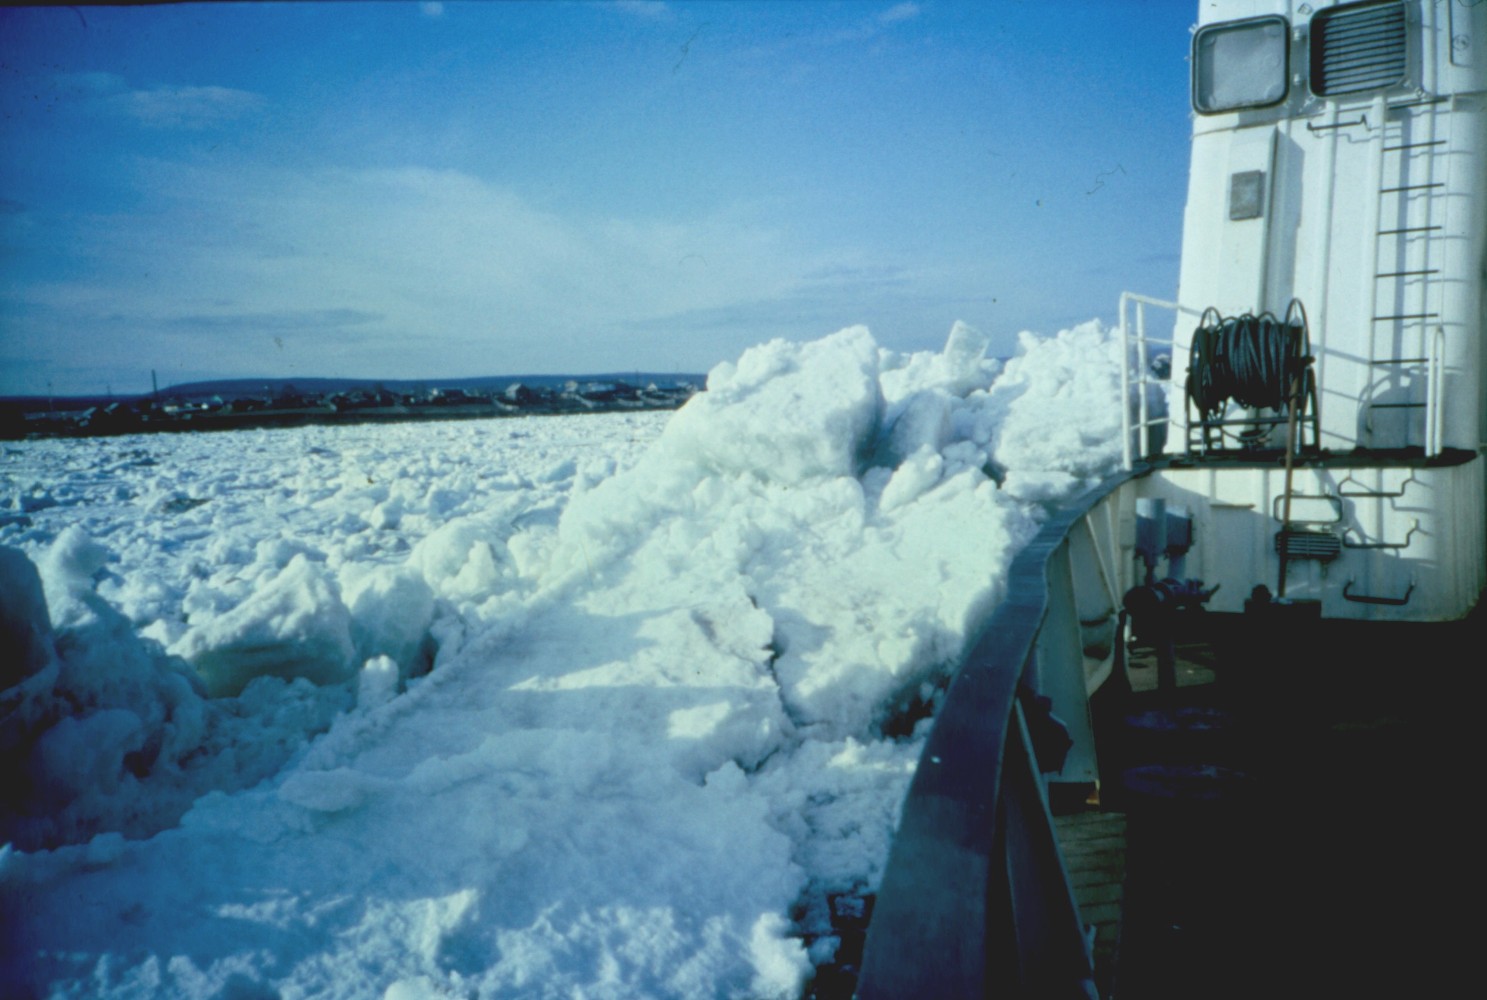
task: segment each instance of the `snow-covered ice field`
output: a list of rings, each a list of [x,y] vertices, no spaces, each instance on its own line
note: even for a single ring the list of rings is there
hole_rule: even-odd
[[[809,344],[764,344],[710,373],[707,391],[676,412],[5,443],[0,473],[0,629],[12,655],[0,667],[0,746],[9,787],[0,794],[0,992],[8,996],[259,997],[795,997],[834,950],[828,899],[873,893],[938,693],[1003,590],[1007,565],[1049,509],[1111,472],[1119,461],[1119,344],[1094,323],[1023,345],[1006,365],[985,358],[986,338],[958,324],[941,354],[894,355],[857,327]]]

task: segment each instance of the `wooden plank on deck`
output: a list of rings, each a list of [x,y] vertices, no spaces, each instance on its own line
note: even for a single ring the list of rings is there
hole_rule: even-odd
[[[1054,824],[1064,862],[1084,923],[1094,928],[1094,955],[1097,981],[1103,994],[1108,994],[1118,936],[1125,869],[1126,845],[1126,820],[1123,813],[1113,812],[1083,811],[1054,817]]]

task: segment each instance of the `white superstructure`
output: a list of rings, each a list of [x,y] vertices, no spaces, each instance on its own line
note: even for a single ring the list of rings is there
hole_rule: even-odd
[[[1187,572],[1223,586],[1212,607],[1234,612],[1256,582],[1323,603],[1324,617],[1441,621],[1465,616],[1487,583],[1487,522],[1482,451],[1487,432],[1487,4],[1475,0],[1377,0],[1333,5],[1271,0],[1232,0],[1201,6],[1191,52],[1194,124],[1178,303],[1126,297],[1121,317],[1143,361],[1161,351],[1172,355],[1165,452],[1194,459],[1191,466],[1160,469],[1140,489],[1190,511],[1195,535]],[[1274,458],[1287,444],[1285,414],[1228,404],[1223,428],[1205,433],[1184,392],[1201,315],[1284,317],[1294,300],[1304,306],[1316,399],[1301,406],[1294,472],[1287,478]],[[1171,344],[1139,340],[1156,327],[1155,305],[1175,308],[1177,319]],[[1161,436],[1132,431],[1132,461],[1162,450]]]

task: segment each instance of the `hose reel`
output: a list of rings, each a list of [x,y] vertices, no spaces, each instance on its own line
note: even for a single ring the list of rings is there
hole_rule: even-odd
[[[1270,447],[1275,427],[1286,426],[1285,451],[1318,448],[1319,436],[1316,389],[1305,309],[1299,299],[1292,299],[1283,320],[1268,312],[1226,318],[1211,306],[1204,312],[1193,336],[1185,399],[1188,432],[1187,451],[1253,451]],[[1230,402],[1249,412],[1230,415]],[[1298,441],[1298,429],[1309,441]]]

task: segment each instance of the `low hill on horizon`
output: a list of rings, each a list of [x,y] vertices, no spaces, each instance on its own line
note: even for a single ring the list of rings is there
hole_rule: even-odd
[[[581,384],[622,382],[642,387],[653,383],[659,386],[705,385],[706,374],[631,371],[615,373],[538,375],[524,374],[433,379],[315,378],[234,378],[184,383],[161,388],[158,394],[161,399],[208,399],[217,395],[224,398],[267,397],[272,398],[288,394],[325,395],[379,387],[398,394],[422,393],[432,389],[499,392],[514,384],[537,388],[560,388],[572,380]],[[0,402],[67,409],[151,398],[152,392],[130,394],[66,396],[2,396]]]

